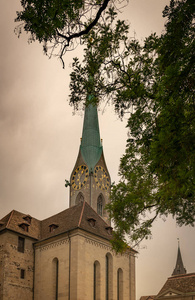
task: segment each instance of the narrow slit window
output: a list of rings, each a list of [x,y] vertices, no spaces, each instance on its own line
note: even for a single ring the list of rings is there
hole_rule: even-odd
[[[106,281],[105,283],[106,287],[105,294],[105,298],[106,300],[110,300],[113,299],[113,259],[111,254],[109,253],[107,253],[105,259],[105,277]]]
[[[123,300],[123,273],[122,269],[119,268],[117,271],[117,300]]]
[[[25,278],[25,271],[26,270],[22,269],[20,271],[20,278],[23,279]]]
[[[58,293],[59,277],[59,261],[56,257],[53,261],[53,299],[58,300]]]
[[[109,259],[107,254],[106,257],[106,300],[109,300]]]
[[[24,253],[25,241],[26,240],[22,237],[18,237],[18,252],[20,252]]]
[[[102,195],[99,195],[98,199],[97,200],[97,212],[101,217],[103,214],[103,199]]]
[[[100,265],[99,261],[95,261],[94,264],[94,280],[93,295],[93,300],[99,300],[100,298]]]

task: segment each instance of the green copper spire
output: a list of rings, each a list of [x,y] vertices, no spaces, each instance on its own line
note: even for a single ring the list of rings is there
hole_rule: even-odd
[[[100,139],[99,126],[97,110],[96,106],[92,104],[89,104],[85,109],[84,123],[83,126],[82,139],[80,148],[82,156],[88,167],[90,172],[93,172],[95,166],[99,160],[102,153],[102,147]]]

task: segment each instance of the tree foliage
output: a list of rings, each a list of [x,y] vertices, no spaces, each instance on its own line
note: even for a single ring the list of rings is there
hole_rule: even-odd
[[[89,2],[82,0],[41,0],[21,0],[23,11],[17,13],[16,21],[24,22],[17,27],[19,36],[22,29],[31,34],[30,41],[37,40],[43,44],[45,53],[50,52],[50,56],[56,53],[63,60],[63,55],[67,49],[74,49],[74,38],[79,38],[81,43],[85,45],[84,58],[81,63],[78,58],[74,58],[70,87],[71,91],[70,102],[77,110],[80,102],[87,106],[91,101],[96,104],[102,101],[111,101],[120,117],[130,115],[127,124],[129,132],[125,153],[121,159],[119,172],[120,178],[119,183],[113,185],[111,195],[111,203],[108,208],[115,225],[115,238],[112,243],[117,251],[125,246],[126,235],[133,244],[150,236],[153,222],[159,216],[165,217],[169,214],[176,218],[176,222],[180,225],[193,225],[195,213],[195,104],[194,93],[195,81],[194,74],[195,24],[195,0],[171,0],[170,5],[165,7],[163,14],[166,20],[164,33],[159,37],[155,34],[150,35],[142,44],[135,39],[128,39],[128,33],[129,27],[126,22],[118,19],[114,0],[93,0]]]
[[[103,18],[104,12],[110,5],[110,3],[117,3],[119,0],[92,0],[88,1],[84,0],[21,0],[22,11],[17,11],[17,18],[14,20],[20,24],[15,28],[15,31],[19,37],[23,29],[26,33],[30,33],[29,42],[37,40],[41,43],[43,43],[43,51],[50,56],[55,55],[59,56],[64,66],[64,62],[63,57],[67,50],[73,49],[77,46],[79,38],[89,33],[92,28]],[[121,2],[127,2],[123,0]]]
[[[119,250],[123,244],[117,242],[119,238],[125,241],[126,234],[135,243],[150,236],[153,222],[159,216],[165,217],[169,214],[176,218],[176,222],[180,225],[194,225],[195,207],[195,108],[194,89],[195,85],[194,70],[194,53],[195,45],[194,38],[195,34],[194,29],[194,1],[190,0],[175,1],[171,0],[169,6],[165,7],[163,14],[166,18],[165,31],[159,38],[154,34],[148,37],[142,46],[137,40],[127,40],[126,35],[128,27],[121,23],[120,27],[123,37],[118,45],[115,41],[118,30],[117,25],[112,28],[112,35],[107,35],[96,28],[88,37],[88,42],[93,41],[85,50],[85,56],[83,64],[76,59],[73,65],[74,69],[71,75],[71,103],[77,104],[82,98],[81,93],[86,100],[88,81],[83,74],[89,73],[88,69],[94,70],[95,85],[94,89],[95,101],[99,102],[104,94],[111,97],[116,110],[122,118],[125,113],[131,114],[128,120],[129,136],[125,153],[121,159],[119,174],[121,178],[119,183],[112,187],[111,202],[108,208],[115,225],[116,237],[112,244]],[[108,48],[108,52],[98,52],[98,42]],[[95,59],[97,70],[90,65],[89,52]],[[110,32],[114,22],[106,25]]]
[[[113,64],[121,55],[121,47],[125,48],[125,45],[127,41],[127,35],[129,26],[124,22],[126,21],[117,20],[117,14],[114,8],[110,7],[105,14],[104,21],[96,25],[96,27],[91,30],[90,33],[82,38],[85,45],[83,62],[81,63],[78,58],[75,58],[73,64],[73,71],[70,76],[71,76],[70,91],[71,89],[70,104],[75,106],[77,110],[79,102],[86,104],[87,95],[93,95],[93,98],[89,98],[96,104],[104,99],[104,95],[107,99],[111,93],[116,91],[119,80],[116,76],[115,68]]]

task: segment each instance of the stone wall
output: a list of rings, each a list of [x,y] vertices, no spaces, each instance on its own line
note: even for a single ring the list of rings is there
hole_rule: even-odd
[[[18,234],[10,231],[6,231],[0,235],[0,272],[1,276],[0,283],[0,300],[20,300],[26,299],[33,300],[33,267],[34,261],[33,242],[34,240],[29,238],[25,238],[25,242],[24,253],[18,252]],[[21,269],[24,270],[24,278],[21,278]]]
[[[39,300],[43,299],[50,300],[55,300],[56,271],[55,268],[55,261],[58,260],[58,299],[62,299],[64,300],[68,299],[69,287],[69,239],[67,235],[64,235],[60,237],[56,237],[44,242],[37,243],[35,247],[35,287],[34,300]]]
[[[97,300],[102,300],[106,299],[105,295],[106,285],[106,255],[109,255],[111,266],[110,286],[112,290],[110,300],[117,300],[117,273],[120,268],[122,275],[122,286],[123,300],[135,300],[135,287],[134,289],[135,279],[134,256],[127,254],[117,254],[113,252],[109,242],[99,237],[77,229],[69,235],[65,234],[60,237],[56,237],[47,241],[36,243],[35,248],[35,300],[45,299],[50,300],[55,300],[56,280],[56,274],[53,265],[54,260],[57,259],[59,263],[58,268],[58,299],[69,300],[92,300],[94,291],[94,262],[98,265],[100,276],[98,280],[99,297]]]

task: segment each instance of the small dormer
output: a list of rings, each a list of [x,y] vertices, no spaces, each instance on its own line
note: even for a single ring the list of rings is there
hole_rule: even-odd
[[[112,235],[112,230],[114,229],[110,226],[105,227],[106,230],[109,235]]]
[[[26,232],[30,231],[29,230],[29,224],[27,223],[22,223],[18,225],[18,226],[24,230]]]
[[[90,217],[87,219],[91,227],[95,227],[96,221],[97,220],[92,217]]]
[[[54,224],[49,225],[49,230],[50,232],[54,232],[59,226],[60,225],[56,224],[52,223]]]
[[[29,215],[24,216],[23,218],[27,223],[31,224],[31,219],[33,218]]]

